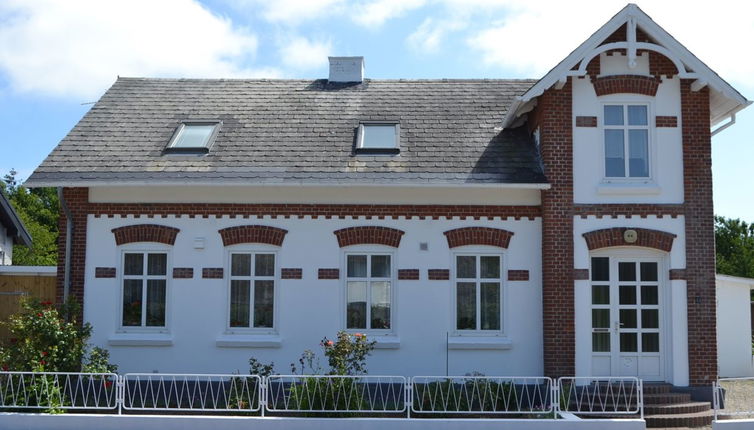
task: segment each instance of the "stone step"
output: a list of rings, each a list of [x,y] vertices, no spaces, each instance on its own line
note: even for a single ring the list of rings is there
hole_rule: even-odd
[[[656,394],[667,393],[671,392],[673,387],[671,384],[663,383],[643,383],[643,392],[645,395],[652,394]]]
[[[651,405],[662,405],[669,404],[688,403],[691,401],[691,397],[689,393],[684,393],[668,392],[670,393],[648,394],[644,394],[644,403],[645,407]]]
[[[713,411],[709,410],[708,411],[683,414],[665,414],[649,415],[645,414],[645,419],[647,428],[665,428],[688,427],[701,427],[711,425],[714,415]]]
[[[658,415],[681,414],[703,412],[711,410],[711,406],[709,402],[689,402],[685,403],[661,404],[645,405],[645,415]]]

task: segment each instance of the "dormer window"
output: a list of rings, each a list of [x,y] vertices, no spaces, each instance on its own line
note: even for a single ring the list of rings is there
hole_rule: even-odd
[[[213,143],[221,124],[221,121],[194,121],[190,122],[183,122],[179,125],[166,148],[166,152],[175,153],[207,153]]]
[[[400,152],[400,147],[399,143],[400,137],[400,124],[393,122],[369,122],[360,124],[358,130],[356,150],[357,154],[396,154]]]

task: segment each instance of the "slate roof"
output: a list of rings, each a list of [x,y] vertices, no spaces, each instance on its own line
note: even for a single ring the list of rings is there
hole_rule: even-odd
[[[119,78],[114,84],[39,166],[26,183],[32,186],[67,185],[93,185],[99,183],[215,183],[222,181],[253,184],[346,183],[470,184],[475,183],[546,183],[538,153],[524,128],[502,130],[502,119],[515,96],[521,95],[537,81],[531,80],[366,80],[361,84],[336,84],[323,80],[242,80]],[[181,120],[222,120],[223,124],[209,153],[203,156],[167,155],[163,151]],[[360,121],[393,120],[400,122],[401,154],[390,156],[367,156],[354,154],[356,130]]]

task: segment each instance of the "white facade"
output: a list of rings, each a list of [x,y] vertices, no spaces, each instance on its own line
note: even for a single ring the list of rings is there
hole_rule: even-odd
[[[8,234],[7,230],[4,226],[0,225],[0,265],[10,265],[12,262],[13,238]]]
[[[754,287],[754,279],[743,278],[721,275],[717,275],[716,279],[717,299],[717,342],[720,377],[739,377],[754,376],[754,368],[752,360],[751,295],[751,291]]]

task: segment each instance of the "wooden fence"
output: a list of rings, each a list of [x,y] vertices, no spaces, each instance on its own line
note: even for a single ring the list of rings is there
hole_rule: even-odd
[[[54,301],[56,293],[56,277],[55,268],[45,267],[0,266],[0,322],[6,322],[9,316],[20,311],[21,299],[25,297],[35,297],[42,301]],[[9,338],[9,333],[5,325],[0,325],[0,342],[4,343]]]

